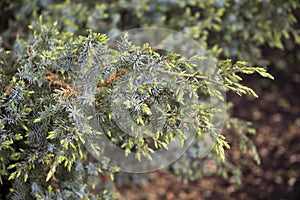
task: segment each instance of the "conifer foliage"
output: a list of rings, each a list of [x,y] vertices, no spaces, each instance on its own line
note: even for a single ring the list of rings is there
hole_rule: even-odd
[[[1,79],[1,113],[0,117],[1,137],[0,143],[1,179],[2,188],[6,191],[4,197],[14,199],[53,199],[72,199],[111,198],[115,195],[105,189],[105,183],[99,194],[93,194],[89,178],[93,176],[109,176],[113,181],[113,175],[119,169],[109,166],[109,159],[104,158],[101,162],[92,158],[84,146],[84,134],[88,134],[88,131],[80,130],[74,120],[78,114],[77,108],[73,106],[72,101],[83,92],[76,85],[76,80],[73,80],[81,63],[97,49],[105,49],[108,39],[105,35],[88,31],[86,36],[75,36],[70,33],[57,31],[57,23],[52,23],[40,17],[39,20],[29,26],[32,32],[31,36],[27,40],[17,39],[14,51],[1,51],[3,70],[9,62],[14,62],[15,72],[10,78]],[[99,83],[94,86],[100,88],[100,96],[96,98],[101,120],[105,121],[106,133],[110,140],[126,150],[124,155],[129,153],[135,144],[136,150],[149,159],[156,148],[165,148],[172,139],[176,124],[175,118],[170,117],[168,126],[157,137],[153,137],[152,146],[142,140],[137,140],[119,131],[109,116],[109,103],[106,99],[110,94],[107,86],[111,84],[126,71],[141,67],[134,58],[142,53],[146,61],[150,59],[160,61],[168,69],[173,68],[171,72],[187,78],[193,77],[198,80],[192,84],[197,89],[211,81],[218,81],[193,73],[189,61],[172,54],[167,55],[156,53],[148,46],[139,47],[130,45],[129,41],[123,40],[126,50],[115,64],[114,69],[110,66],[103,75],[99,75]],[[272,78],[263,68],[249,67],[246,62],[238,62],[233,64],[229,59],[218,63],[217,67],[224,78],[225,89],[241,94],[250,94],[256,96],[255,92],[249,88],[240,84],[241,77],[237,73],[250,74],[256,72],[265,77]],[[155,86],[143,89],[150,92],[137,94],[145,101],[151,97],[159,104],[169,103],[158,99],[169,97],[166,89]],[[133,115],[139,123],[147,123],[148,105],[146,103],[137,105],[132,102]],[[224,147],[229,147],[223,135],[218,135],[215,150],[220,159],[224,160]],[[199,134],[210,127],[209,117],[205,119],[205,115],[210,115],[213,110],[201,110],[204,121],[200,123]],[[185,137],[178,131],[183,143]],[[4,69],[0,76],[7,76]],[[189,67],[191,74],[185,73]],[[176,109],[171,103],[170,109]],[[109,55],[101,54],[105,57]]]
[[[6,14],[12,11],[23,10],[15,16],[17,24],[11,23],[12,30],[24,22],[26,36],[19,35],[11,42],[11,35],[2,35],[0,53],[0,198],[5,199],[113,199],[118,197],[113,189],[112,183],[120,169],[110,164],[110,159],[104,156],[99,160],[90,155],[91,149],[95,148],[97,152],[103,152],[103,147],[91,144],[87,147],[87,135],[102,134],[115,145],[124,150],[124,157],[134,152],[138,161],[145,159],[150,160],[157,149],[166,149],[176,136],[185,144],[185,134],[179,130],[182,125],[182,91],[173,91],[159,84],[148,84],[134,90],[135,97],[126,102],[132,118],[141,126],[150,123],[151,106],[156,105],[162,106],[167,117],[165,127],[154,136],[146,138],[131,135],[119,129],[117,123],[111,116],[111,108],[114,84],[124,76],[133,71],[142,69],[146,62],[159,67],[161,73],[165,73],[172,77],[176,76],[190,84],[191,96],[204,99],[213,96],[225,101],[218,90],[209,90],[207,86],[213,84],[220,85],[226,91],[230,91],[242,96],[246,94],[258,97],[255,91],[243,84],[242,79],[244,75],[256,73],[265,78],[274,79],[264,67],[255,67],[247,62],[235,60],[245,57],[253,63],[261,54],[257,50],[260,44],[267,44],[279,48],[284,48],[281,39],[293,37],[299,43],[299,32],[292,27],[296,20],[291,13],[281,34],[272,21],[256,22],[269,17],[264,15],[256,15],[257,9],[263,9],[262,1],[254,1],[253,6],[248,0],[235,4],[231,1],[191,1],[187,3],[183,1],[162,1],[157,3],[142,1],[136,6],[131,2],[116,1],[110,4],[104,2],[94,5],[90,2],[77,4],[67,1],[61,3],[35,0],[25,3],[6,1],[1,9]],[[199,73],[192,61],[206,59],[196,55],[190,59],[178,54],[156,50],[147,44],[136,46],[131,43],[130,37],[120,41],[118,51],[112,50],[108,46],[109,36],[97,32],[118,32],[123,28],[128,28],[161,24],[186,33],[208,48],[210,54],[219,57],[223,47],[224,52],[223,57],[232,55],[233,59],[218,60],[214,66],[221,79],[215,79],[208,75]],[[171,165],[167,168],[185,181],[198,179],[211,173],[201,158],[202,139],[206,133],[216,142],[212,150],[205,160],[216,162],[218,169],[214,172],[226,179],[231,175],[236,183],[241,183],[241,173],[237,167],[225,159],[225,150],[230,148],[225,136],[216,131],[211,120],[212,116],[216,116],[221,113],[211,105],[197,107],[194,112],[198,115],[196,139],[179,161]],[[224,128],[235,129],[240,142],[240,151],[245,152],[250,151],[258,165],[260,161],[253,143],[246,134],[256,134],[251,123],[227,115]],[[108,59],[114,61],[102,68],[102,74],[96,74],[98,81],[92,88],[84,88],[83,78],[78,85],[78,72],[84,71],[83,66],[93,65],[89,59],[95,55],[103,63]],[[103,133],[94,133],[90,126],[78,126],[78,118],[90,118],[80,114],[80,108],[76,106],[78,99],[95,104],[97,121],[103,125]],[[270,9],[280,19],[297,6],[293,1],[287,1],[282,8],[274,3]],[[232,13],[240,8],[251,8],[241,15],[254,23],[248,24],[238,20]],[[242,50],[248,43],[248,38],[252,38],[254,42],[250,44],[251,51],[247,51],[244,56]],[[95,96],[85,93],[86,89],[97,91]],[[245,29],[248,25],[261,31]],[[209,41],[208,34],[216,35]],[[232,106],[228,101],[227,108]],[[178,20],[178,12],[182,14]],[[254,60],[250,57],[255,53]],[[232,22],[235,26],[228,26]]]

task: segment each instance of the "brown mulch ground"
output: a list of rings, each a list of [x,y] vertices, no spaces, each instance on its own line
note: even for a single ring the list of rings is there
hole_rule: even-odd
[[[258,133],[252,138],[257,147],[262,163],[259,165],[249,162],[249,165],[243,165],[242,171],[244,176],[242,186],[233,185],[223,180],[219,177],[209,177],[186,185],[177,180],[170,172],[162,170],[152,173],[153,178],[146,185],[132,184],[123,186],[119,188],[121,199],[140,200],[157,200],[162,199],[173,200],[228,199],[243,199],[247,200],[256,199],[280,199],[293,200],[300,199],[300,61],[299,63],[300,55],[287,52],[283,54],[279,52],[270,52],[266,56],[280,56],[284,59],[285,56],[294,56],[290,63],[292,65],[283,70],[272,68],[271,72],[275,77],[274,81],[262,80],[261,82],[259,77],[254,75],[245,79],[245,84],[252,87],[259,95],[260,99],[254,99],[248,96],[240,97],[228,93],[228,99],[234,102],[235,108],[230,111],[234,116],[253,121]],[[228,159],[235,154],[235,149],[227,150],[227,155]],[[234,138],[227,136],[230,142],[234,143]]]

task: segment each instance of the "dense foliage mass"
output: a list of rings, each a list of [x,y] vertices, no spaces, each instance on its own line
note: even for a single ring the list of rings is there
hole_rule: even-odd
[[[191,82],[191,77],[197,81],[191,83],[196,96],[198,91],[208,91],[204,86],[217,81],[224,86],[226,91],[233,91],[239,95],[248,94],[258,97],[254,91],[242,84],[241,74],[252,74],[256,72],[264,77],[273,78],[263,67],[252,67],[251,63],[262,64],[260,46],[265,43],[278,48],[283,48],[282,39],[292,37],[299,43],[299,31],[292,26],[297,21],[291,11],[300,6],[293,1],[271,3],[271,1],[156,1],[117,1],[112,3],[83,1],[69,1],[61,2],[41,0],[31,1],[7,1],[1,2],[1,15],[2,46],[0,54],[1,61],[0,76],[0,177],[1,197],[11,199],[108,199],[114,197],[110,180],[114,180],[114,174],[120,169],[109,166],[109,159],[104,158],[101,162],[92,158],[84,146],[84,134],[88,134],[88,130],[79,130],[76,125],[77,109],[72,102],[76,101],[76,97],[81,95],[74,78],[83,61],[100,50],[106,50],[108,37],[102,33],[112,35],[125,29],[149,26],[161,26],[181,31],[195,39],[208,49],[209,53],[220,59],[215,65],[224,80],[213,80],[208,76],[197,73],[197,68],[190,64],[192,58],[186,58],[170,53],[157,52],[147,45],[141,46],[131,45],[129,40],[122,44],[125,48],[121,57],[116,57],[114,65],[104,70],[105,74],[99,74],[99,83],[94,87],[100,91],[95,100],[99,118],[105,125],[104,133],[127,154],[131,151],[141,152],[141,156],[151,159],[151,154],[158,148],[166,148],[176,132],[176,115],[180,114],[180,108],[159,99],[171,94],[160,94],[163,89],[151,84],[141,89],[147,93],[136,93],[145,100],[138,105],[132,102],[133,118],[142,125],[147,122],[150,104],[145,101],[153,96],[157,103],[167,105],[177,112],[170,116],[168,126],[148,143],[120,132],[110,116],[110,90],[114,82],[111,77],[121,76],[123,73],[141,68],[134,58],[140,56],[161,64],[162,69],[167,69]],[[201,136],[209,132],[216,141],[215,149],[204,159],[217,163],[217,168],[214,172],[237,183],[241,181],[241,174],[236,166],[225,160],[224,148],[229,148],[224,136],[206,130],[211,128],[210,117],[219,113],[208,106],[199,108],[198,139],[180,160],[168,168],[185,180],[193,180],[212,173],[207,164],[198,158],[201,147]],[[240,141],[240,151],[251,152],[256,162],[260,162],[255,147],[247,135],[255,133],[250,122],[246,122],[227,116],[225,124],[226,129],[234,128]],[[202,96],[217,96],[218,92],[210,91]],[[177,131],[181,138],[184,142],[184,135]],[[235,61],[245,59],[250,62]],[[269,12],[263,12],[267,6]],[[181,102],[176,95],[175,100]],[[233,59],[220,60],[229,57]]]

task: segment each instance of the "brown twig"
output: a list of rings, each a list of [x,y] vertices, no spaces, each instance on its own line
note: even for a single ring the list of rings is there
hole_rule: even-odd
[[[49,83],[50,88],[51,86],[58,87],[59,87],[70,90],[72,89],[69,85],[63,82],[55,80],[59,77],[57,76],[59,75],[55,74],[49,70],[46,70],[46,79]]]
[[[101,87],[109,85],[115,78],[122,76],[126,73],[126,70],[121,70],[120,72],[113,75],[109,77],[106,81],[102,83],[98,83],[97,86],[97,87]]]
[[[7,93],[5,94],[10,94],[11,90],[12,90],[12,86],[10,85],[9,84],[6,88],[5,92]]]
[[[46,80],[50,82],[51,81],[53,81],[57,79],[58,77],[58,75],[54,74],[52,71],[48,70],[46,70]]]
[[[49,81],[49,86],[52,87],[52,86],[55,87],[60,87],[68,90],[72,90],[72,87],[65,83],[60,81],[51,81],[50,83]]]
[[[54,91],[57,93],[63,93],[62,97],[65,98],[69,99],[73,96],[78,94],[77,93],[74,88],[73,88],[66,83],[56,80],[58,77],[58,75],[53,73],[52,71],[48,70],[46,70],[46,79],[49,83],[49,87],[58,87],[62,88],[62,91],[55,89]]]
[[[5,90],[6,94],[10,94],[13,87],[12,84],[11,84],[7,86]],[[19,76],[14,76],[16,80],[16,82],[20,80]]]
[[[72,87],[71,87],[67,84],[63,82],[55,80],[58,78],[58,75],[55,74],[49,70],[47,70],[46,73],[46,79],[49,83],[50,88],[52,86],[56,87],[55,86],[70,90],[72,90]],[[118,77],[123,76],[126,72],[126,70],[121,70],[121,71],[115,74],[110,76],[107,80],[102,83],[98,83],[97,86],[97,87],[101,87],[109,85],[112,81]]]
[[[49,87],[59,87],[68,90],[70,94],[68,94],[68,98],[72,96],[77,94],[77,92],[70,86],[67,83],[63,82],[57,80],[59,76],[51,71],[50,70],[46,70],[46,80],[48,81]],[[126,70],[121,70],[121,71],[115,74],[110,76],[107,80],[102,83],[98,83],[97,86],[98,87],[102,87],[107,86],[118,77],[119,77],[123,76],[126,72]],[[10,93],[12,89],[12,85],[8,85],[5,90],[7,94],[11,94]],[[16,76],[17,81],[19,80],[18,76],[17,78]]]

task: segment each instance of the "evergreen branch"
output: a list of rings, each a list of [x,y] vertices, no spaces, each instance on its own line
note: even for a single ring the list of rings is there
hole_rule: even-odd
[[[223,84],[210,78],[206,76],[197,75],[198,72],[191,74],[186,73],[182,72],[181,73],[177,72],[169,71],[158,69],[159,72],[166,73],[171,75],[175,75],[189,78],[195,78],[209,81],[214,83],[221,84]]]

